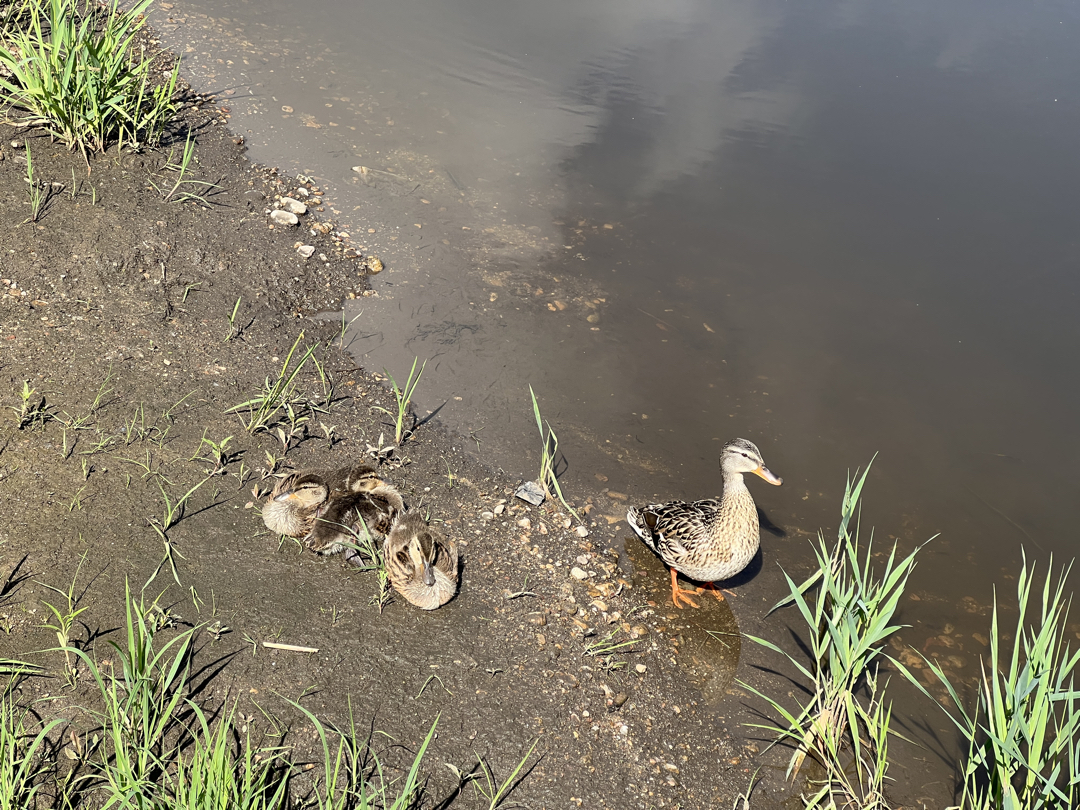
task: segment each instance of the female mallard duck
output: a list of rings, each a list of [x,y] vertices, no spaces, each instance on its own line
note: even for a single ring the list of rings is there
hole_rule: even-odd
[[[390,581],[394,588],[411,603],[425,610],[433,610],[448,602],[456,592],[458,581],[458,551],[455,541],[445,539],[442,534],[428,526],[423,517],[414,510],[400,515],[384,543],[383,554]]]
[[[708,583],[719,600],[724,597],[712,582],[733,577],[752,560],[760,545],[759,521],[755,503],[743,479],[744,473],[754,473],[777,487],[783,481],[766,468],[756,445],[744,439],[734,439],[721,448],[720,463],[723,479],[723,493],[720,499],[650,505],[642,508],[634,507],[627,512],[627,520],[641,539],[658,554],[671,571],[672,600],[681,609],[681,600],[697,608],[690,596],[702,592],[682,589],[677,584],[677,570],[693,580]]]
[[[344,517],[344,511],[334,504],[342,498],[367,494],[376,495],[379,503],[384,502],[398,512],[402,508],[401,497],[398,491],[377,476],[375,468],[366,463],[329,471],[307,470],[297,472],[279,480],[262,510],[263,521],[271,531],[291,537],[309,539],[320,521],[333,506],[337,517]],[[388,532],[392,514],[384,527]],[[318,550],[325,544],[320,544]]]

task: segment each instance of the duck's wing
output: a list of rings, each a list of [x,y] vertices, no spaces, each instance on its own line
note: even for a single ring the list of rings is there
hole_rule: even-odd
[[[435,567],[447,574],[453,581],[457,582],[459,560],[457,543],[434,530],[431,531],[436,552],[434,563]]]
[[[675,502],[664,504],[655,504],[640,508],[630,509],[627,518],[635,532],[664,559],[678,559],[693,555],[703,544],[719,507],[719,501],[712,499],[693,502]]]

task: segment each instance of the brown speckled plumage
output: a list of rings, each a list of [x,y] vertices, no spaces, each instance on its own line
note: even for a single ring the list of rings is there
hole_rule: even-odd
[[[401,515],[384,542],[383,555],[390,581],[396,591],[413,604],[425,610],[432,610],[442,606],[454,596],[458,583],[458,553],[456,543],[428,526],[423,517],[416,512],[411,511]]]
[[[331,499],[324,512],[317,517],[310,533],[305,540],[307,547],[320,554],[335,554],[341,552],[347,545],[356,543],[355,534],[368,533],[377,540],[384,538],[390,531],[396,517],[403,511],[404,505],[400,493],[392,486],[382,483],[368,489],[344,494]]]
[[[284,477],[277,483],[263,507],[262,516],[267,527],[276,533],[305,540],[310,548],[321,553],[333,553],[341,550],[340,544],[335,544],[330,534],[340,534],[343,530],[341,524],[354,513],[364,514],[360,501],[366,496],[373,500],[377,511],[385,505],[394,511],[380,523],[368,509],[373,524],[385,525],[381,535],[387,532],[395,514],[403,508],[400,495],[393,487],[379,478],[373,466],[363,463],[333,470],[303,470]]]
[[[672,599],[678,607],[681,601],[697,606],[686,594],[696,593],[676,587],[675,570],[696,581],[708,583],[733,577],[752,560],[760,545],[759,521],[754,501],[743,479],[745,473],[754,473],[776,486],[783,482],[765,467],[759,450],[753,443],[743,439],[736,439],[723,446],[720,458],[724,487],[721,498],[633,507],[627,512],[627,520],[638,535],[672,570]]]

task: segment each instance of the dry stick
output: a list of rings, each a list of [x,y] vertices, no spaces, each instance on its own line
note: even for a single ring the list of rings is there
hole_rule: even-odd
[[[320,649],[308,647],[288,644],[265,641],[263,641],[262,646],[267,648],[284,650],[305,653],[318,653]]]

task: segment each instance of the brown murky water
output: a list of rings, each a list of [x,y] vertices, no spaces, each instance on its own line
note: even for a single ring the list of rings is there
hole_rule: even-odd
[[[905,550],[937,533],[913,579],[905,640],[925,649],[949,644],[949,666],[971,674],[983,649],[994,582],[1007,594],[1024,545],[1040,563],[1073,556],[1080,379],[1076,215],[1080,201],[1080,50],[1080,14],[1072,3],[1025,6],[991,0],[905,4],[744,2],[632,4],[605,2],[494,3],[481,0],[299,3],[189,0],[162,5],[152,17],[171,44],[187,43],[187,70],[226,103],[258,160],[318,178],[343,226],[388,264],[372,297],[349,306],[352,347],[364,363],[404,377],[415,356],[429,361],[417,397],[510,474],[533,477],[538,445],[526,387],[531,383],[567,457],[564,487],[606,487],[635,501],[712,494],[720,487],[715,461],[721,442],[736,435],[754,439],[786,486],[754,495],[786,540],[766,536],[764,564],[796,568],[810,558],[801,539],[834,524],[846,473],[879,453],[866,494],[864,525],[877,525],[879,545],[897,536]]]

